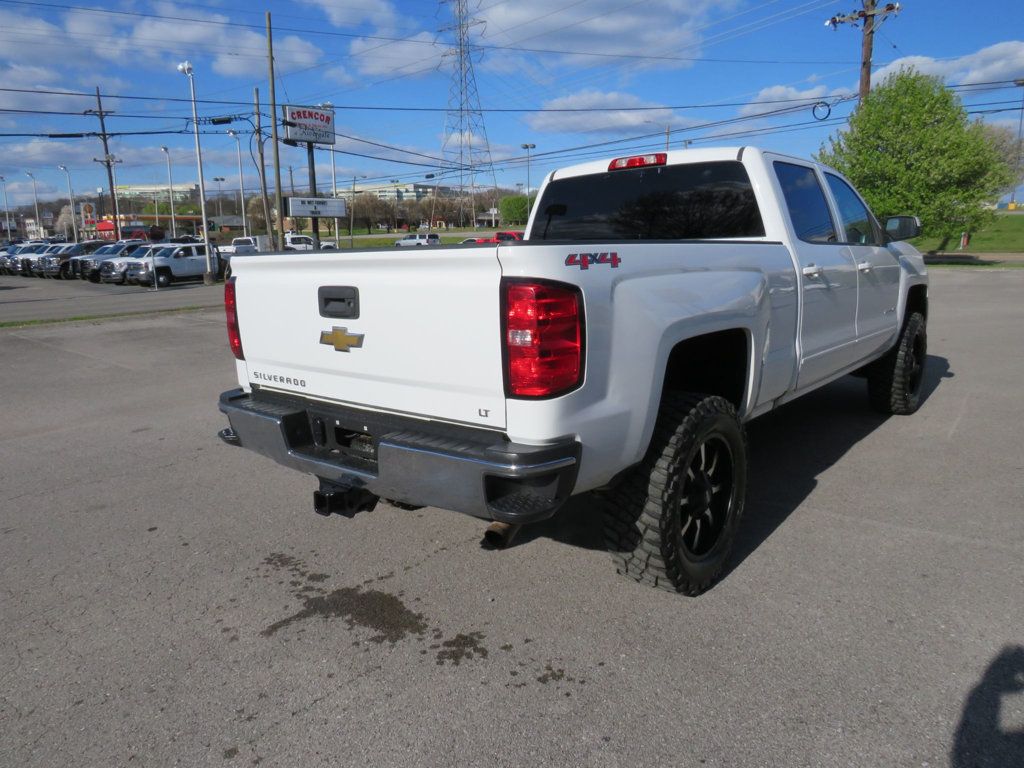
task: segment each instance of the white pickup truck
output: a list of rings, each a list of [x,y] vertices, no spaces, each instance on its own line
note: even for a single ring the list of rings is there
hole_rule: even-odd
[[[225,257],[228,259],[235,254],[247,254],[271,250],[272,248],[269,235],[257,235],[255,236],[245,236],[233,238],[230,245],[219,246],[218,250],[222,258]]]
[[[897,216],[881,226],[854,189],[835,171],[812,162],[746,147],[656,153],[583,164],[553,172],[545,179],[522,242],[442,247],[413,255],[391,248],[345,254],[259,255],[242,259],[225,290],[229,337],[241,388],[221,394],[220,407],[231,423],[222,437],[320,479],[313,509],[350,515],[384,499],[447,508],[513,526],[549,518],[573,495],[589,491],[603,515],[606,540],[621,573],[656,586],[692,595],[709,588],[724,566],[743,511],[747,472],[743,423],[850,372],[865,376],[870,404],[885,413],[910,414],[919,406],[926,355],[927,278],[922,256],[905,241],[919,232],[917,219]]]

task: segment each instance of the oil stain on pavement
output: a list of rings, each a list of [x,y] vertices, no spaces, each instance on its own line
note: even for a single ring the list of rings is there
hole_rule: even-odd
[[[358,640],[352,644],[358,646],[365,642],[395,646],[400,642],[409,639],[426,643],[429,636],[433,643],[418,652],[425,657],[433,651],[436,665],[458,667],[466,663],[486,661],[492,655],[484,642],[487,636],[481,631],[464,631],[447,638],[443,629],[431,626],[422,613],[413,612],[402,600],[404,593],[394,594],[368,586],[393,578],[394,572],[363,581],[359,586],[330,589],[324,586],[330,575],[312,571],[301,558],[281,552],[273,553],[262,561],[263,576],[270,579],[274,572],[288,574],[277,582],[287,586],[301,603],[301,609],[271,624],[259,633],[266,639],[309,620],[343,620],[350,630],[365,629],[374,633],[366,640]],[[510,688],[523,688],[528,682],[585,685],[587,681],[568,674],[551,660],[542,660],[529,654],[525,660],[518,659],[511,642],[500,646],[504,656],[518,668],[510,671],[510,676],[516,678],[505,684]],[[524,646],[533,642],[528,638],[523,639]]]

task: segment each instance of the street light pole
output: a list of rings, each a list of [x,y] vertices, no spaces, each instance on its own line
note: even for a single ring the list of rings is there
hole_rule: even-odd
[[[337,182],[336,171],[336,160],[333,146],[330,151],[331,157],[332,179],[332,195],[335,202],[338,198]],[[334,219],[334,235],[336,247],[339,241],[340,243],[339,227],[339,220],[336,216]]]
[[[27,176],[32,179],[36,227],[37,233],[39,232],[46,233],[43,229],[39,213],[37,191],[35,176],[30,172],[26,171]]]
[[[428,221],[428,235],[432,230],[433,221],[434,217],[437,195],[437,191],[436,174],[426,174],[425,178],[429,180],[434,180],[431,210],[430,217]]]
[[[527,156],[527,184],[526,193],[527,199],[529,202],[530,190],[531,186],[530,181],[530,176],[531,150],[537,147],[532,143],[521,143],[521,148],[526,150]]]
[[[354,210],[355,206],[356,184],[357,178],[366,178],[366,176],[356,176],[354,175],[352,179],[352,191],[350,211],[350,248],[354,248]]]
[[[176,236],[176,220],[174,207],[173,190],[171,163],[169,148],[165,146],[161,146],[161,151],[166,155],[168,179],[168,192],[170,208],[172,238]]]
[[[240,139],[236,130],[227,130],[228,135],[234,138],[236,142],[236,148],[238,169],[239,189],[239,194],[243,228],[243,236],[248,236],[248,229],[244,193],[244,187],[240,147]]]
[[[218,193],[218,217],[223,218],[222,197],[222,188],[221,184],[226,180],[225,177],[214,177],[213,181],[217,183]]]
[[[0,182],[3,186],[5,214],[6,237],[7,241],[11,239],[10,228],[10,214],[7,194],[6,179],[4,176],[0,176]]]
[[[69,169],[64,165],[60,165],[57,167],[66,174],[67,178],[70,205],[71,209],[71,214],[73,229],[74,242],[78,242],[77,218],[75,211],[75,203]]]
[[[1011,194],[1011,198],[1010,202],[1016,205],[1016,193],[1017,187],[1021,181],[1022,135],[1022,128],[1024,128],[1024,79],[1016,79],[1013,84],[1022,88],[1021,113],[1019,117],[1017,144],[1017,156],[1015,170],[1014,186]]]
[[[189,80],[197,162],[203,232],[203,238],[205,246],[205,265],[204,284],[211,285],[214,281],[211,248],[207,224],[208,220],[206,211],[205,184],[203,170],[199,128],[197,112],[193,68],[190,62],[184,61],[177,66],[178,71],[187,76]]]

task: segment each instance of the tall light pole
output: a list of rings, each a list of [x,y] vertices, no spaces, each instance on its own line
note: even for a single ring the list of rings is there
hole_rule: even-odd
[[[64,165],[60,165],[57,167],[66,174],[67,178],[70,205],[71,209],[71,214],[73,229],[74,242],[78,243],[77,219],[75,209],[75,203],[69,169]]]
[[[337,198],[336,160],[334,148],[330,147],[332,175],[332,196],[336,201]],[[335,216],[334,223],[334,235],[336,241],[341,240],[338,233],[339,225],[339,220]],[[333,110],[333,105],[329,100],[316,106],[325,110]]]
[[[1022,128],[1024,128],[1024,79],[1016,79],[1013,84],[1022,88],[1022,92],[1021,113],[1019,117],[1017,144],[1017,156],[1015,170],[1014,186],[1011,194],[1011,198],[1010,202],[1016,205],[1016,190],[1021,181],[1021,170]]]
[[[213,177],[213,181],[217,183],[218,193],[218,217],[223,217],[222,198],[222,188],[221,184],[226,180],[225,177],[216,176],[218,177]]]
[[[432,230],[432,228],[435,210],[437,195],[437,191],[436,174],[425,174],[425,178],[429,180],[434,180],[431,210],[430,218],[428,221],[428,235]]]
[[[527,180],[526,195],[529,204],[530,188],[531,188],[530,181],[530,167],[531,155],[530,153],[532,149],[536,148],[536,145],[532,143],[521,143],[521,148],[526,150],[527,156]]]
[[[228,135],[235,139],[238,169],[239,193],[240,204],[243,227],[243,236],[248,236],[248,231],[246,209],[244,195],[244,187],[240,147],[240,139],[237,131],[231,130],[227,130]]]
[[[161,145],[160,149],[166,156],[168,180],[168,193],[170,208],[172,238],[176,236],[176,220],[174,207],[173,190],[171,162],[171,157],[169,152],[169,148]]]
[[[336,155],[333,146],[330,151],[331,156],[332,178],[332,195],[335,201],[338,197],[336,170]],[[339,219],[335,216],[334,223],[334,235],[336,243],[340,241],[339,228]]]
[[[36,181],[34,175],[30,172],[26,171],[27,176],[32,179],[35,215],[36,227],[37,232],[46,233],[43,229],[39,213],[37,191]]]
[[[204,284],[211,285],[214,281],[211,248],[207,224],[208,220],[206,209],[205,188],[197,111],[193,68],[190,62],[186,61],[177,65],[178,71],[187,76],[189,80],[196,152],[203,231],[203,239],[205,247],[205,265]]]
[[[395,185],[394,190],[395,195],[394,210],[394,219],[395,229],[397,230],[398,226],[397,217],[398,217],[398,213],[399,191],[397,186],[401,181],[398,179],[391,179],[390,182]]]
[[[667,123],[665,126],[665,151],[668,152],[670,147],[670,143],[671,123]],[[657,121],[651,120],[644,120],[644,124],[661,125],[661,123]]]
[[[350,248],[354,248],[354,213],[356,189],[356,180],[359,178],[365,179],[366,175],[361,175],[359,176],[353,175],[352,182],[352,191],[350,211]]]
[[[4,197],[5,215],[6,237],[9,241],[11,239],[10,228],[10,214],[7,194],[6,179],[4,176],[0,176],[0,182],[3,186]]]

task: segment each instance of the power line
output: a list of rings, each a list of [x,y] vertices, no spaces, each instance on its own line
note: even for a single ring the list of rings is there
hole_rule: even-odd
[[[751,101],[715,102],[657,106],[617,107],[612,111],[621,112],[636,112],[693,109],[706,109],[751,106],[761,104],[805,103],[817,101],[818,97],[792,97],[788,98]],[[334,110],[400,112],[447,112],[447,107],[411,107],[334,104]],[[482,108],[482,112],[503,113],[543,113],[608,112],[609,107],[589,108],[512,108],[502,107],[498,108]],[[82,92],[50,89],[0,87],[0,92],[85,98],[92,98],[91,94]],[[986,81],[944,85],[953,90],[967,89],[988,90],[1015,89],[1014,79]],[[192,103],[188,98],[105,93],[107,99]],[[196,103],[229,106],[253,106],[247,101],[207,99],[199,98]],[[179,119],[175,116],[166,116],[166,119]]]

